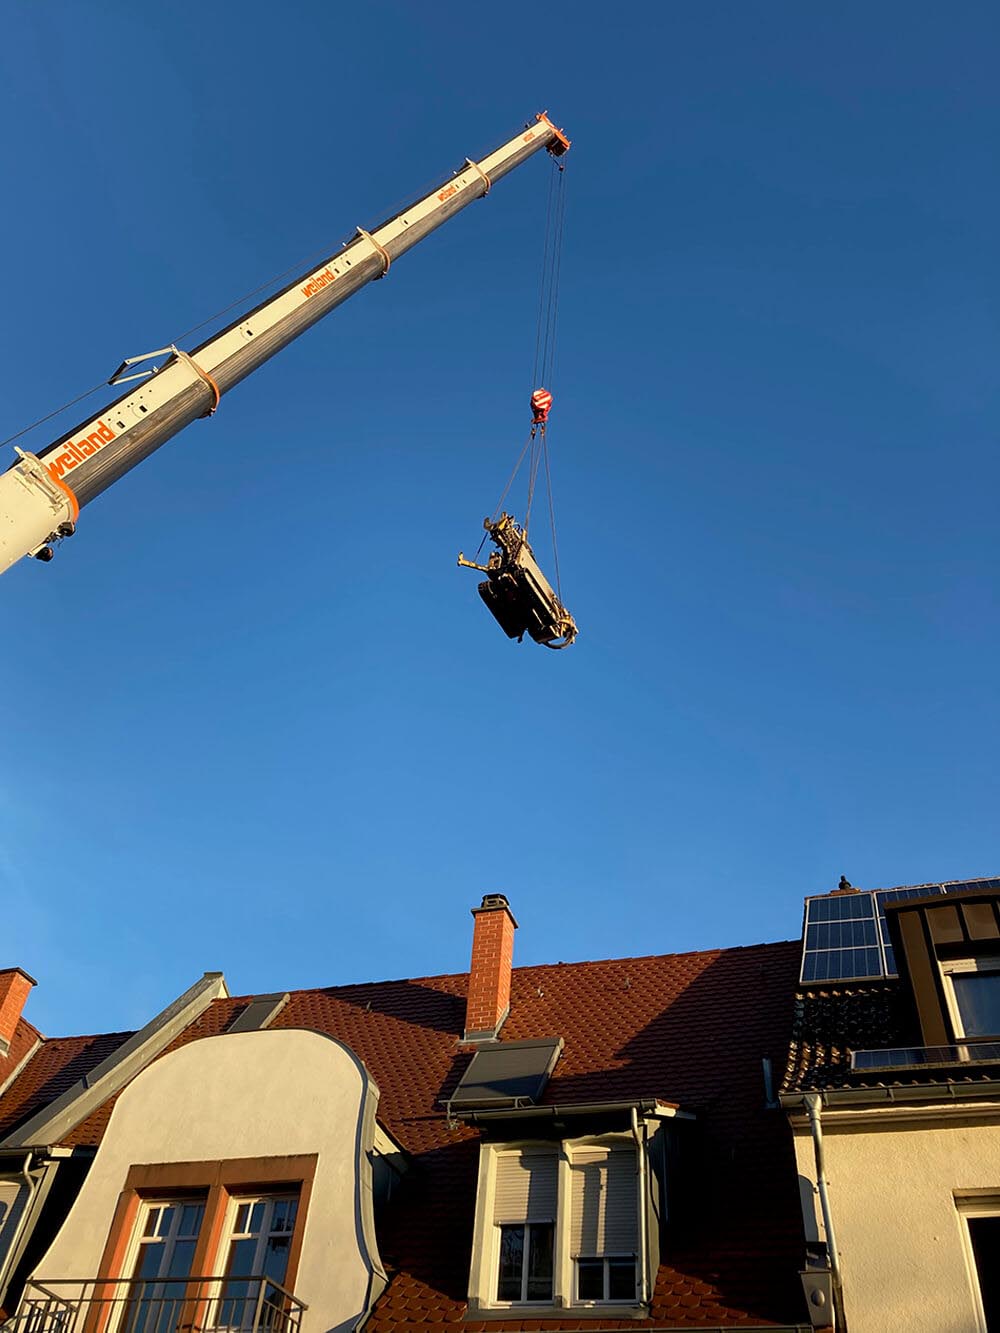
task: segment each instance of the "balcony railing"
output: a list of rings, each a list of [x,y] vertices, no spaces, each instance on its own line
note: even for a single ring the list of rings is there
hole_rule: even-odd
[[[857,1050],[852,1052],[851,1069],[856,1072],[940,1067],[941,1068],[972,1064],[1000,1064],[1000,1042],[990,1041],[968,1041],[948,1045],[870,1050]]]
[[[67,1279],[30,1281],[26,1287],[17,1314],[3,1325],[3,1333],[300,1333],[305,1304],[277,1283],[261,1276],[241,1277],[228,1276],[154,1279]]]

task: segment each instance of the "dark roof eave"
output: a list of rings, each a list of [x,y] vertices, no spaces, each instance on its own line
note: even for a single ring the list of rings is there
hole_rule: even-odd
[[[563,1118],[579,1116],[594,1116],[611,1113],[635,1110],[639,1113],[663,1118],[694,1119],[693,1113],[682,1111],[678,1105],[655,1098],[639,1098],[625,1101],[546,1105],[524,1107],[488,1108],[471,1109],[452,1108],[452,1119],[474,1124],[488,1121],[530,1118]]]
[[[806,1096],[820,1096],[824,1107],[898,1105],[934,1101],[962,1101],[996,1099],[1000,1098],[1000,1081],[990,1079],[972,1085],[948,1081],[909,1085],[881,1085],[874,1087],[803,1088],[796,1091],[783,1091],[779,1098],[782,1108],[790,1112],[802,1109]]]

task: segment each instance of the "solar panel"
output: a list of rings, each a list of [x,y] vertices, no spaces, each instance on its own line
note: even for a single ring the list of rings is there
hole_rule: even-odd
[[[477,1050],[449,1101],[449,1109],[498,1109],[537,1104],[563,1048],[563,1038],[549,1038],[490,1043]]]
[[[833,980],[843,981],[876,978],[883,975],[882,960],[873,893],[858,893],[807,899],[801,979],[804,983]]]
[[[886,905],[905,899],[942,895],[977,889],[1000,890],[1000,878],[986,878],[978,880],[937,883],[893,889],[817,896],[806,899],[801,980],[803,984],[831,981],[852,981],[896,977],[898,973],[886,919]]]
[[[897,976],[898,972],[887,924],[885,904],[909,898],[933,896],[961,888],[967,888],[971,885],[964,884],[958,885],[929,884],[917,887],[878,891],[875,896],[877,903],[879,928],[883,952],[885,972],[886,976]]]

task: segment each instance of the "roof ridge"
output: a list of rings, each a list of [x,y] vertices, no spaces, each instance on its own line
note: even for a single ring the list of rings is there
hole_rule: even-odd
[[[910,884],[902,884],[886,886],[879,886],[861,887],[853,885],[851,887],[861,893],[899,892],[903,890],[927,888],[933,886],[947,886],[961,884],[975,885],[981,882],[990,881],[1000,878],[1000,874],[965,877],[952,879],[938,879]],[[829,897],[835,890],[814,894],[810,893],[805,895],[806,898]]]
[[[801,936],[788,939],[760,942],[748,945],[735,945],[682,951],[673,953],[655,953],[617,957],[523,964],[512,968],[513,974],[549,969],[605,966],[614,963],[636,963],[654,960],[681,959],[710,955],[734,954],[794,945],[801,948]],[[427,974],[420,976],[383,978],[372,981],[348,982],[288,989],[289,996],[309,995],[390,985],[413,984],[432,981],[459,981],[469,977],[468,969],[458,972]],[[252,1000],[256,992],[228,996],[226,1002],[242,1002]],[[224,1001],[215,1000],[214,1005]]]
[[[61,1041],[80,1041],[119,1036],[126,1038],[135,1035],[138,1029],[130,1030],[113,1030],[80,1034],[65,1034],[58,1036],[41,1037],[46,1044]]]

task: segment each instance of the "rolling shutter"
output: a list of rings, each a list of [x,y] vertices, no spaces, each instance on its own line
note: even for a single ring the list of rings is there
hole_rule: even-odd
[[[638,1250],[637,1231],[638,1195],[636,1152],[633,1147],[607,1148],[594,1146],[575,1150],[572,1157],[571,1256],[634,1255]]]
[[[554,1149],[525,1149],[501,1153],[497,1156],[494,1210],[494,1222],[554,1221],[556,1217],[557,1199],[557,1155]]]

